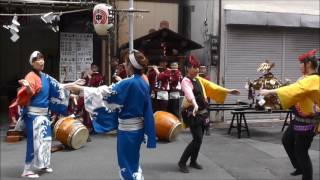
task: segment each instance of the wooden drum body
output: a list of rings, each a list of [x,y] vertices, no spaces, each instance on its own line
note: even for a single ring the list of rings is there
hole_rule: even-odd
[[[78,149],[84,145],[86,143],[89,136],[89,132],[87,128],[79,121],[71,117],[65,117],[67,118],[62,118],[57,121],[54,127],[54,132],[56,139],[57,139],[63,144],[74,149]]]
[[[158,111],[154,113],[155,124],[156,130],[156,134],[159,139],[160,140],[173,141],[180,132],[182,129],[182,124],[175,115],[172,114],[164,111]]]

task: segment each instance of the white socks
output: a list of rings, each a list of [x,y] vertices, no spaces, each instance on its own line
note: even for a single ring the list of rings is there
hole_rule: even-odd
[[[48,173],[52,173],[53,171],[53,169],[49,167],[45,167],[47,168],[42,168],[41,171]]]
[[[23,177],[30,178],[39,178],[39,175],[33,171],[30,164],[25,164],[24,170],[21,176]],[[53,169],[49,167],[45,167],[47,168],[42,168],[41,171],[48,173],[54,172],[53,171]]]

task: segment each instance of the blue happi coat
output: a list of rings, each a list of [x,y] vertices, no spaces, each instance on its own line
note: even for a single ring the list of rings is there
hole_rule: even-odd
[[[26,158],[25,163],[30,165],[32,168],[39,169],[47,167],[50,165],[51,147],[51,124],[49,116],[49,112],[53,112],[62,114],[66,116],[69,99],[69,93],[63,89],[59,82],[50,76],[44,73],[40,72],[41,86],[41,90],[37,94],[33,95],[28,105],[23,108],[21,117],[25,124],[27,132],[27,147]]]
[[[120,169],[121,178],[126,179],[139,179],[139,176],[142,177],[141,169],[139,165],[140,149],[141,142],[145,142],[148,148],[156,148],[156,140],[154,120],[148,84],[142,79],[140,75],[135,74],[129,78],[123,80],[111,86],[101,86],[97,88],[90,88],[88,87],[84,88],[85,107],[88,112],[92,113],[93,119],[93,125],[96,132],[106,132],[118,128],[117,140],[117,147],[118,161]],[[134,124],[141,120],[143,124],[136,129]],[[129,128],[133,125],[133,129]]]

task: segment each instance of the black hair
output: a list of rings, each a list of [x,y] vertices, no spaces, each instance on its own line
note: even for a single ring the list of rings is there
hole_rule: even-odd
[[[137,74],[142,75],[143,73],[143,69],[137,69],[133,67],[134,73],[135,74]]]
[[[94,65],[98,67],[97,63],[93,62],[92,61],[91,66],[95,66]]]
[[[308,61],[310,61],[313,68],[316,69],[317,69],[318,65],[318,63],[319,59],[315,58],[312,59]]]
[[[308,60],[307,62],[310,62],[313,69],[315,69],[318,74],[320,74],[320,65],[319,64],[320,58],[313,57],[313,58]],[[306,63],[304,63],[305,65],[305,69],[306,67]]]

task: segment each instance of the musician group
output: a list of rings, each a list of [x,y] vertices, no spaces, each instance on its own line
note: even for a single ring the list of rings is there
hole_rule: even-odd
[[[24,125],[27,138],[27,142],[25,164],[22,177],[31,178],[39,178],[40,172],[54,172],[50,165],[52,133],[51,124],[51,114],[67,116],[71,114],[81,114],[83,124],[93,133],[105,133],[117,129],[117,152],[120,178],[127,180],[144,179],[139,160],[141,144],[145,143],[148,148],[156,148],[156,127],[153,113],[157,111],[166,111],[179,118],[181,113],[185,127],[189,127],[193,139],[184,150],[178,163],[179,170],[184,173],[189,173],[188,167],[199,169],[204,169],[197,159],[203,137],[209,119],[208,104],[209,99],[217,103],[224,103],[227,94],[240,95],[239,89],[228,89],[220,86],[199,75],[200,63],[194,56],[185,57],[184,63],[186,74],[184,78],[181,71],[184,67],[179,67],[178,61],[169,61],[167,57],[160,58],[157,65],[149,65],[148,59],[140,51],[134,50],[123,54],[122,63],[116,60],[113,63],[113,83],[109,85],[103,85],[103,77],[98,71],[98,65],[92,64],[90,71],[84,73],[82,79],[66,84],[60,83],[49,75],[42,72],[44,68],[45,59],[43,54],[37,50],[31,53],[29,60],[31,71],[20,81],[21,87],[17,94],[17,98],[10,104],[10,116],[13,120],[10,129],[19,130]],[[284,134],[282,141],[295,170],[292,175],[302,175],[303,180],[312,180],[312,165],[308,152],[319,122],[320,86],[320,79],[316,54],[317,50],[313,50],[299,57],[303,77],[295,83],[272,90],[260,90],[262,96],[277,95],[284,109],[293,108],[296,117]],[[179,112],[179,97],[183,97],[181,112]],[[190,158],[190,165],[186,165]]]

